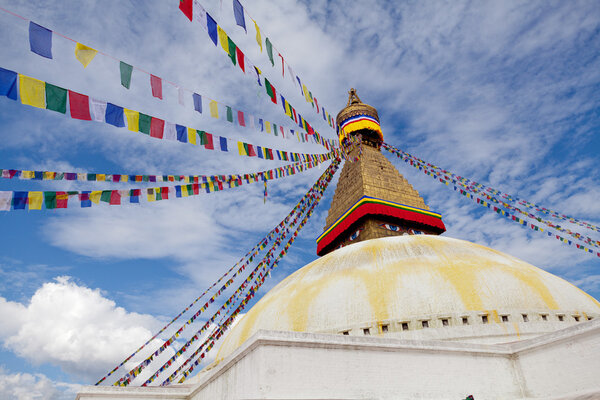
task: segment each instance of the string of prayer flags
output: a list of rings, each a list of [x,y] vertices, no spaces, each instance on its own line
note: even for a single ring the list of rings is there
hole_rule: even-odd
[[[237,263],[222,276],[208,289],[154,336],[155,338],[183,314],[192,308],[196,302],[239,266],[237,270],[213,296],[200,308],[168,339],[153,353],[116,382],[114,386],[126,386],[163,351],[168,347],[172,345],[186,327],[190,325],[202,312],[206,310],[227,287],[233,283],[236,276],[244,270],[258,253],[263,249],[279,234],[275,242],[277,247],[281,242],[282,232],[286,232],[297,223],[297,219],[306,209],[306,203],[314,201],[316,191],[322,187],[314,185],[309,191],[283,220],[274,228]],[[241,294],[246,286],[251,282],[253,278],[247,277],[235,292],[187,343],[183,346],[152,375],[144,382],[143,386],[147,386],[185,352],[215,320],[223,310],[231,308],[231,306]],[[123,365],[149,343],[151,339],[99,381],[97,385],[103,381]],[[172,381],[178,373],[187,363],[182,364],[163,384]],[[190,357],[194,357],[202,349],[201,345]],[[270,249],[265,258],[269,258],[274,249]],[[251,273],[252,277],[260,268],[261,264]],[[295,219],[290,223],[291,218]]]
[[[78,61],[80,61],[84,68],[88,66],[90,62],[94,59],[98,51],[92,48],[77,42],[75,50],[75,55]]]
[[[43,57],[47,58],[52,59],[52,31],[35,23],[30,20],[29,27],[29,36],[30,50],[35,53]]]
[[[184,134],[186,127],[166,122],[162,119],[145,114],[113,104],[90,98],[86,95],[52,85],[28,76],[18,74],[21,103],[60,112],[66,111],[65,90],[71,118],[89,121],[93,120],[107,123],[116,127],[126,127],[131,131],[143,133],[157,139],[165,139],[165,126],[169,126],[169,134],[167,138],[173,140],[177,131],[177,141],[197,144],[196,139],[199,133],[203,132],[202,143],[207,150],[214,150],[213,135],[199,130],[187,128],[188,133],[186,138]],[[15,78],[13,72],[3,69],[0,74],[2,78],[1,88],[3,93],[12,99]],[[333,155],[329,153],[317,154],[300,154],[276,150],[280,160],[295,159],[317,157],[330,159]],[[315,136],[314,141],[321,144],[329,150],[328,143],[319,136]],[[218,113],[218,105],[214,100],[211,104],[211,113]],[[218,150],[226,149],[229,147],[219,145]],[[250,151],[249,156],[255,156],[256,152]],[[252,149],[256,149],[257,146],[252,145]],[[48,86],[49,92],[45,93]]]
[[[591,246],[600,247],[600,241],[598,241],[554,224],[535,215],[526,212],[499,200],[489,194],[480,192],[480,188],[485,188],[485,186],[474,183],[478,186],[468,184],[469,180],[458,176],[448,171],[439,169],[431,164],[423,161],[401,150],[395,148],[383,142],[382,147],[402,159],[407,163],[448,186],[450,181],[455,184],[453,189],[464,196],[473,200],[478,204],[496,212],[500,215],[507,217],[511,220],[527,227],[529,222],[511,213],[491,204],[492,203],[499,204],[508,209],[517,212],[537,221],[542,223],[551,228],[559,231],[566,232],[575,238],[582,241]],[[583,245],[577,244],[577,248],[593,254],[595,252],[591,249]],[[571,245],[573,242],[555,234],[555,238],[564,243]],[[545,230],[530,222],[529,225],[533,230],[542,232]],[[480,195],[489,200],[489,202],[481,199],[476,195]],[[600,257],[600,252],[595,253]],[[457,187],[457,184],[465,189]]]

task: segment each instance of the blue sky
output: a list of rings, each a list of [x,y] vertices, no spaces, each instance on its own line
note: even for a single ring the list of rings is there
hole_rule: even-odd
[[[594,1],[554,2],[377,2],[288,0],[277,2],[258,0],[245,4],[262,29],[319,100],[333,115],[346,104],[349,87],[357,87],[360,98],[378,109],[386,142],[468,178],[599,225],[600,219],[598,156],[600,149],[600,10]],[[0,383],[1,397],[25,398],[24,391],[46,398],[72,398],[79,384],[92,384],[190,302],[278,223],[324,170],[314,170],[269,184],[269,200],[263,205],[262,185],[251,185],[214,194],[138,206],[102,207],[35,212],[1,212],[0,240]],[[163,78],[240,109],[291,128],[284,115],[212,43],[198,24],[189,23],[177,8],[178,1],[0,1],[0,6]],[[73,120],[51,112],[25,106],[2,97],[0,101],[0,168],[130,174],[226,174],[256,171],[283,165],[149,138],[104,124]],[[99,54],[85,70],[73,56],[74,43],[54,36],[52,61],[29,52],[27,23],[0,11],[0,66],[109,101],[245,142],[302,152],[321,152],[321,147],[282,140],[192,112],[190,98],[184,108],[177,103],[177,91],[166,87],[163,101],[151,97],[148,75],[134,72],[130,91],[120,86],[118,62]],[[435,211],[443,213],[448,235],[486,245],[520,258],[560,276],[600,299],[600,259],[489,213],[426,176],[391,159]],[[234,23],[230,0],[201,2],[285,97],[328,139],[335,135],[301,97],[298,90],[259,50],[248,20],[248,35]],[[283,262],[261,290],[260,295],[295,270],[316,258],[315,238],[322,232],[333,186]],[[1,181],[0,190],[47,190],[129,188],[131,184]]]

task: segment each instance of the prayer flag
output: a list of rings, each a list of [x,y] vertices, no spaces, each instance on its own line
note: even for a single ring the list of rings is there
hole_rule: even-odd
[[[117,127],[125,127],[124,116],[124,112],[122,107],[115,105],[111,103],[107,103],[106,110],[106,114],[105,119],[106,123],[113,125]]]
[[[269,96],[274,104],[277,104],[277,100],[276,91],[275,89],[267,79],[265,77],[265,83],[266,91]]]
[[[0,211],[9,211],[11,206],[12,194],[12,192],[5,191],[1,191],[3,192],[0,192]]]
[[[232,110],[230,106],[226,106],[227,114],[227,121],[232,122],[233,122],[233,114]]]
[[[269,39],[268,36],[265,40],[268,56],[272,65],[273,67],[274,65],[273,52],[272,48],[272,44]]]
[[[247,153],[243,142],[239,142],[238,140],[237,145],[238,143],[238,149],[239,155],[245,156],[249,155]]]
[[[24,191],[13,191],[12,201],[12,205],[13,209],[17,210],[18,209],[26,209],[28,194],[28,192]]]
[[[197,112],[202,113],[202,96],[194,92],[193,97],[194,108]]]
[[[29,206],[29,210],[41,210],[43,201],[43,192],[37,191],[32,191],[34,192],[29,192],[28,201]]]
[[[243,7],[239,1],[240,0],[233,0],[233,9],[236,22],[236,24],[244,28],[244,29],[247,33],[246,25],[245,24],[244,11]]]
[[[152,116],[151,123],[150,136],[156,138],[161,139],[163,138],[164,128],[165,121],[161,119],[153,117]]]
[[[246,125],[245,121],[244,114],[243,112],[238,110],[237,117],[238,117],[238,121],[239,125],[245,127]]]
[[[207,29],[207,21],[206,12],[205,10],[199,2],[198,0],[194,0],[193,3],[193,17],[202,27],[206,32]]]
[[[77,59],[81,62],[85,69],[93,59],[97,53],[97,50],[84,45],[80,43],[76,43],[75,54]]]
[[[233,41],[232,42],[231,38],[227,37],[228,50],[227,52],[234,66],[235,64],[236,66],[236,56],[237,52],[236,51],[237,47]]]
[[[89,107],[89,100],[88,96],[69,90],[69,102],[71,117],[75,119],[86,120],[91,120],[90,112]]]
[[[57,86],[45,82],[46,109],[52,110],[58,112],[65,114],[66,113],[67,95],[67,90]]]
[[[43,57],[47,58],[52,59],[52,31],[35,23],[30,20],[29,29],[29,34],[30,50],[35,53]]]
[[[151,121],[152,117],[148,115],[141,113],[139,113],[139,131],[145,134],[149,135],[150,133],[151,125]]]
[[[82,191],[80,195],[79,196],[81,207],[84,208],[91,207],[90,193],[92,193],[89,191]]]
[[[213,137],[213,135],[209,133],[205,132],[204,131],[205,138],[205,142],[204,144],[206,149],[213,150],[214,150]]]
[[[258,44],[260,47],[261,53],[263,49],[262,46],[262,40],[261,36],[260,29],[257,24],[255,20],[254,22],[256,33],[256,40]]]
[[[160,99],[163,99],[162,90],[162,80],[161,78],[151,74],[150,78],[151,82],[152,95]]]
[[[196,136],[197,138],[197,132],[195,129],[187,127],[188,138],[188,142],[195,145],[197,144]]]
[[[0,95],[6,96],[13,100],[17,100],[17,87],[16,83],[18,74],[16,72],[4,69],[5,68],[0,68]]]
[[[251,157],[255,157],[257,155],[255,151],[254,146],[252,144],[248,144],[248,155]]]
[[[139,130],[139,112],[134,110],[126,109],[124,109],[125,117],[126,115],[128,128],[131,131],[138,132]]]
[[[19,74],[19,81],[21,100],[22,104],[27,104],[39,108],[45,108],[45,82],[23,75]]]
[[[57,204],[56,198],[57,192],[48,191],[44,191],[44,198],[45,208],[48,209],[55,209],[56,207],[56,202]]]
[[[211,117],[219,119],[218,108],[218,104],[215,100],[211,100],[209,104],[210,111],[211,115]]]
[[[110,190],[105,190],[101,192],[101,194],[100,201],[108,203],[110,203],[112,191]]]
[[[238,64],[238,65],[243,72],[245,73],[245,63],[244,59],[245,57],[243,53],[239,48],[240,47],[236,47],[237,60]]]
[[[107,107],[107,103],[103,101],[97,100],[92,98],[91,101],[91,114],[93,118],[93,120],[100,122],[105,122],[106,111]]]
[[[187,131],[185,126],[177,125],[176,124],[177,140],[181,142],[187,143]]]
[[[265,121],[266,131],[267,133],[271,133],[271,123],[269,121]]]
[[[120,69],[121,85],[124,87],[128,89],[130,88],[131,79],[133,67],[130,65],[121,61],[120,62]]]
[[[220,143],[221,151],[228,152],[227,142],[227,138],[223,137],[220,137]]]
[[[93,203],[98,204],[99,204],[101,198],[102,192],[103,191],[92,191],[90,195],[90,199]]]
[[[185,92],[184,94],[184,89],[180,87],[178,87],[178,100],[179,104],[185,106],[185,96],[184,98]]]
[[[210,38],[216,46],[218,42],[218,33],[216,21],[212,18],[208,12],[206,13],[207,21],[207,30]]]
[[[119,190],[112,190],[110,196],[109,204],[114,205],[120,205],[121,203],[121,195]]]
[[[193,17],[193,1],[191,0],[180,0],[179,7],[179,8],[190,21],[192,21]]]
[[[168,122],[166,122],[165,129],[165,139],[170,140],[177,140],[177,137],[176,124]]]
[[[264,159],[263,150],[261,146],[257,146],[257,154],[258,158]]]
[[[229,54],[229,47],[228,36],[226,33],[221,27],[217,25],[217,29],[220,45],[221,43],[222,48],[225,52]]]

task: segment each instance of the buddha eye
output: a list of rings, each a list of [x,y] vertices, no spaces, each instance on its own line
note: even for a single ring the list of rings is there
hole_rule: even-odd
[[[383,227],[388,230],[396,232],[400,231],[400,227],[396,225],[389,224],[385,223],[387,224],[381,224],[379,225]]]
[[[409,229],[409,233],[413,235],[420,235],[424,234],[424,232],[419,230],[411,229]]]
[[[360,234],[362,230],[363,229],[359,229],[353,233],[349,238],[350,241],[352,241],[356,239]]]

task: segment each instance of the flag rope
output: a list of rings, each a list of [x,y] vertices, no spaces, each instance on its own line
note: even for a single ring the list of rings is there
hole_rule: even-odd
[[[227,120],[233,124],[233,115],[237,115],[238,125],[244,127],[250,128],[254,127],[255,130],[262,132],[272,133],[265,129],[265,125],[281,128],[285,133],[280,137],[283,139],[289,139],[294,136],[300,143],[304,143],[308,141],[308,137],[305,135],[300,136],[301,132],[279,125],[244,111],[236,109],[222,102],[201,94],[176,83],[153,74],[140,67],[125,63],[117,58],[105,52],[94,49],[101,55],[116,61],[122,63],[151,77],[157,77],[162,82],[166,82],[178,90],[182,90],[192,95],[189,100],[189,104],[194,105],[196,111],[202,113],[203,108],[202,104],[196,109],[194,101],[198,101],[202,102],[205,98],[209,105],[213,102],[222,106],[220,110],[225,109],[226,113],[220,113],[225,116],[231,110],[232,116],[231,121]],[[317,143],[329,149],[336,141],[324,139],[320,135],[312,139]],[[33,21],[20,15],[6,9],[0,7],[0,11],[18,18],[29,23],[33,23]],[[56,31],[50,30],[48,31],[74,43],[78,43],[78,41]],[[181,99],[179,103],[185,106],[185,100]],[[275,136],[279,137],[275,129],[273,129]],[[215,117],[211,114],[214,119]]]
[[[155,357],[162,353],[165,349],[172,345],[181,332],[190,324],[226,289],[225,285],[199,310],[172,336],[152,354],[127,373],[114,384],[116,386],[128,386],[145,368],[151,364]],[[196,341],[205,330],[209,328],[211,323],[219,316],[223,309],[227,308],[231,303],[233,297],[239,292],[245,288],[252,279],[247,277],[237,290],[206,323],[168,360],[144,383],[144,386],[153,381],[160,373],[166,369]],[[305,195],[298,204],[279,225],[274,228],[271,233],[275,232],[279,234],[272,247],[277,248],[281,242],[281,232],[287,232],[296,223],[297,219],[306,209],[313,200],[315,191],[319,188],[318,181]],[[246,268],[251,261],[251,257],[236,273],[228,282],[228,285],[232,283],[235,276]],[[272,252],[272,248],[262,260],[270,258]],[[337,166],[340,161],[334,160],[332,164]],[[325,172],[325,174],[332,170],[332,165]],[[296,213],[296,216],[291,223],[289,221]],[[255,269],[255,271],[262,265],[262,261]],[[282,231],[280,230],[282,226],[287,227]],[[266,243],[259,247],[265,248]]]
[[[91,121],[94,115],[94,121],[103,122],[121,128],[127,127],[130,131],[142,133],[154,138],[171,140],[195,145],[199,144],[204,146],[208,151],[217,149],[223,152],[229,152],[230,142],[236,144],[240,156],[256,157],[269,160],[275,160],[273,153],[277,154],[277,159],[285,161],[296,161],[312,159],[328,153],[297,153],[263,147],[252,144],[214,135],[204,131],[169,122],[159,118],[132,110],[107,102],[96,103],[105,106],[99,116],[95,114],[94,98],[90,107],[89,96],[58,87],[42,81],[8,70],[4,70],[14,75],[15,81],[19,81],[19,91],[21,95],[21,103],[43,109],[55,111],[66,114],[67,97],[69,97],[69,105],[71,113],[71,118]],[[61,92],[60,105],[47,101],[46,86],[51,88],[52,93]]]
[[[589,245],[599,247],[600,241],[585,236],[566,228],[561,227],[532,214],[526,212],[518,208],[503,202],[488,194],[483,195],[478,188],[476,191],[469,183],[476,187],[485,190],[489,189],[485,186],[477,183],[466,178],[461,177],[446,170],[441,169],[423,161],[403,151],[384,143],[382,147],[411,165],[438,181],[448,186],[451,181],[454,185],[458,185],[464,189],[454,186],[453,189],[466,197],[470,198],[478,204],[494,211],[500,215],[504,216],[515,222],[525,226],[530,226],[532,230],[544,232],[544,229],[513,214],[495,206],[473,195],[472,193],[481,195],[491,201],[503,205],[507,204],[506,208],[527,216],[553,229],[567,233]],[[593,250],[581,244],[575,243],[577,248],[588,253],[594,253]],[[572,246],[572,241],[555,234],[555,239]],[[595,226],[585,222],[583,226]],[[547,232],[548,236],[553,236],[552,232]],[[596,256],[600,257],[600,252],[596,252]],[[491,189],[498,193],[502,192]]]

